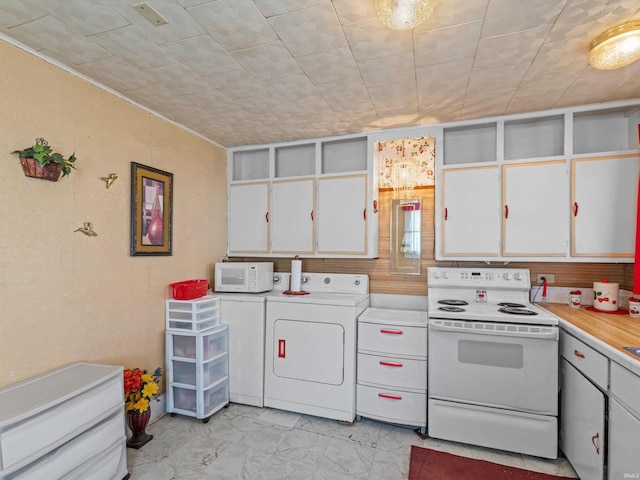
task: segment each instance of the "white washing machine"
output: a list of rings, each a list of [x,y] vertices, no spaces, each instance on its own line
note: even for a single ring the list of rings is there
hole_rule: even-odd
[[[302,289],[308,295],[288,295],[281,291],[273,291],[267,297],[264,402],[265,406],[343,421],[352,422],[355,418],[356,360],[357,318],[369,306],[368,275],[302,273]]]
[[[261,407],[264,405],[264,341],[266,310],[266,299],[269,292],[252,294],[248,293],[216,293],[221,298],[221,322],[229,327],[229,398],[231,402]]]

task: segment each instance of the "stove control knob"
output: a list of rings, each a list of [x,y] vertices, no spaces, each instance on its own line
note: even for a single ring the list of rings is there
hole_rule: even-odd
[[[450,275],[449,272],[445,272],[447,271],[443,272],[443,277],[444,279],[448,279]]]
[[[515,273],[514,275],[514,279],[517,281],[521,281],[522,279],[522,274],[520,273]]]
[[[511,277],[510,273],[504,273],[503,275],[503,279],[509,281]]]
[[[438,271],[434,271],[433,273],[433,277],[436,279],[440,278],[440,272]]]

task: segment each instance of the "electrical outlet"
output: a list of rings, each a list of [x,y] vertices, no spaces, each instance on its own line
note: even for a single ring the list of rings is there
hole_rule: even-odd
[[[542,284],[545,278],[547,280],[547,284],[551,284],[555,283],[555,275],[553,274],[537,274],[537,283]]]

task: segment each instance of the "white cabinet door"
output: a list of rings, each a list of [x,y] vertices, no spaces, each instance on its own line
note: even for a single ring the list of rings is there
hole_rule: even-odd
[[[269,182],[258,182],[247,184],[234,184],[229,186],[228,213],[228,253],[232,254],[245,253],[268,253],[269,247]]]
[[[353,176],[331,177],[319,178],[318,188],[318,254],[367,254],[367,215],[372,213],[367,211],[367,175],[354,175]]]
[[[605,415],[605,397],[603,393],[586,379],[576,368],[563,359],[562,364],[562,382],[560,418],[561,422],[560,447],[580,478],[587,480],[602,480],[604,475]]]
[[[495,166],[448,170],[444,170],[442,176],[442,184],[443,194],[441,224],[436,234],[440,233],[441,237],[442,256],[500,256],[500,196],[499,169]]]
[[[640,437],[640,419],[636,418],[628,411],[624,408],[614,399],[610,399],[610,415],[609,413],[610,431],[608,447],[609,455],[609,479],[640,478],[640,460],[637,441]]]
[[[576,159],[572,161],[572,234],[571,256],[622,257],[633,258],[635,245],[637,194],[638,190],[638,168],[640,157],[635,155]]]
[[[518,164],[503,165],[503,256],[568,256],[568,214],[569,186],[566,160]]]
[[[315,240],[314,233],[315,179],[305,179],[303,180],[273,181],[271,195],[271,249],[273,253],[313,253]]]

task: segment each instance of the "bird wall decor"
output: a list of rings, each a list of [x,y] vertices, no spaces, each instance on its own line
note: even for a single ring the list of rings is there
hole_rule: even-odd
[[[92,223],[88,222],[84,222],[84,226],[81,228],[76,229],[74,232],[80,232],[88,236],[93,237],[98,236],[98,234],[93,230],[93,226]]]
[[[100,177],[101,179],[102,180],[106,182],[106,188],[108,189],[118,177],[119,176],[115,173],[111,173],[109,176],[105,177]]]

